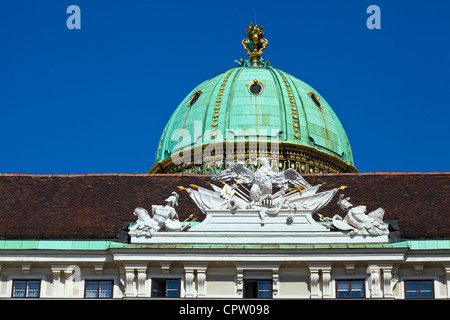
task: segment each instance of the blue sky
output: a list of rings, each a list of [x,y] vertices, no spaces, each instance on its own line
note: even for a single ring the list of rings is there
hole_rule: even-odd
[[[348,135],[354,155],[356,167],[362,172],[450,172],[450,104],[448,99],[450,67],[450,26],[448,20],[450,2],[434,0],[422,1],[350,1],[259,1],[255,8],[249,1],[60,1],[5,1],[0,2],[0,172],[37,174],[98,173],[146,173],[154,163],[156,149],[162,130],[179,103],[196,85],[237,65],[233,62],[245,53],[241,44],[247,25],[256,19],[256,24],[263,24],[269,44],[263,55],[275,67],[294,75],[317,89],[337,113]],[[366,27],[367,7],[373,3],[381,8],[381,30],[370,30]],[[66,8],[73,3],[81,8],[81,30],[68,30]]]

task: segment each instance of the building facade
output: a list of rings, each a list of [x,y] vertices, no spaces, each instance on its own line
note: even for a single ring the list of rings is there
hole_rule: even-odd
[[[34,175],[0,174],[0,299],[113,299],[206,298],[247,299],[450,299],[450,173],[357,173],[347,136],[337,116],[321,95],[304,82],[285,72],[275,68],[261,57],[267,43],[261,27],[250,25],[243,43],[251,60],[239,59],[238,66],[200,84],[180,104],[169,121],[158,144],[155,164],[148,174]]]
[[[303,238],[296,242],[283,240],[275,242],[248,239],[240,242],[227,239],[210,243],[197,241],[186,242],[160,241],[152,243],[152,238],[134,243],[130,239],[130,228],[136,220],[133,211],[135,207],[162,204],[177,186],[191,184],[207,186],[212,176],[202,175],[58,175],[44,176],[22,175],[0,175],[2,209],[0,251],[0,298],[69,298],[156,299],[160,297],[193,298],[229,298],[242,299],[248,297],[283,299],[371,298],[394,299],[421,298],[446,299],[450,298],[450,247],[448,221],[449,202],[446,196],[450,174],[412,174],[356,174],[304,175],[312,184],[325,182],[331,188],[343,184],[347,185],[346,194],[375,209],[383,198],[383,207],[386,211],[384,218],[389,227],[389,237],[382,242],[357,242],[337,243],[320,241],[308,243]],[[186,192],[179,192],[177,211],[180,221],[186,220],[194,211],[199,218],[205,218]],[[331,201],[319,214],[330,217],[339,210],[336,201]],[[315,222],[323,224],[316,213]],[[160,235],[166,236],[170,232],[159,231]],[[199,219],[192,224],[199,227]]]
[[[393,244],[349,245],[227,245],[147,245],[143,246],[117,243],[109,241],[5,241],[1,241],[2,277],[0,292],[1,298],[110,298],[114,299],[133,298],[229,298],[233,299],[252,298],[294,299],[371,298],[397,299],[418,298],[448,299],[450,295],[450,265],[448,261],[449,242],[445,240],[425,241],[405,241]]]

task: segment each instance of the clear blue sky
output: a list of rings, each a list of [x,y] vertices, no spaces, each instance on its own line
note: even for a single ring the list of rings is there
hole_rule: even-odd
[[[198,84],[237,65],[233,61],[244,54],[241,42],[250,21],[262,22],[269,45],[263,55],[275,67],[288,72],[316,88],[332,107],[344,125],[352,147],[356,167],[362,172],[423,172],[450,171],[450,104],[449,100],[450,82],[450,2],[437,0],[417,1],[344,0],[340,1],[258,1],[256,8],[248,1],[49,1],[5,1],[0,2],[0,172],[40,174],[91,173],[146,173],[154,163],[157,144],[165,124],[182,99]],[[370,30],[366,27],[367,7],[373,3],[381,8],[381,30]],[[73,3],[81,8],[81,30],[68,30],[66,8]]]

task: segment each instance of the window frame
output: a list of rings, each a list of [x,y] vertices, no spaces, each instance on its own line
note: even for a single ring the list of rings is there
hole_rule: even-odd
[[[322,109],[322,104],[320,100],[321,100],[319,96],[313,91],[310,91],[308,94],[308,95],[315,105],[317,107],[320,109]]]
[[[255,79],[254,80],[248,83],[247,85],[247,89],[250,94],[255,96],[260,95],[263,93],[264,89],[264,84],[261,82]],[[254,85],[259,85],[261,89],[259,92],[252,92],[250,88]]]
[[[198,100],[203,93],[203,91],[199,90],[198,90],[193,94],[191,95],[188,105],[189,108],[193,106]]]
[[[84,298],[87,299],[112,299],[114,296],[114,283],[115,283],[113,279],[86,279],[84,282]],[[100,283],[103,282],[107,282],[111,283],[111,293],[110,297],[100,297]],[[87,293],[88,289],[87,290],[88,284],[88,282],[97,282],[97,297],[87,297]]]
[[[42,280],[41,279],[37,279],[31,278],[32,279],[27,279],[14,278],[12,281],[11,298],[26,299],[36,299],[41,297],[41,284]],[[16,282],[25,282],[25,295],[24,297],[20,297],[14,296]],[[28,296],[29,288],[28,283],[30,282],[38,282],[38,295],[35,297],[30,297]]]
[[[180,298],[181,296],[181,279],[179,278],[152,278],[151,281],[150,293],[150,297],[155,298]],[[174,281],[178,282],[178,295],[176,296],[167,296],[167,289],[168,281]],[[154,286],[155,282],[157,282],[164,281],[164,295],[162,296],[155,296],[154,293]]]
[[[432,279],[405,279],[403,280],[404,290],[404,298],[409,300],[410,299],[421,299],[419,300],[426,299],[435,299],[435,287],[434,280]],[[408,297],[407,284],[409,282],[416,282],[418,283],[418,287],[417,291],[418,291],[418,298]],[[421,293],[420,286],[421,282],[430,282],[431,284],[431,290],[432,296],[430,297],[421,297]]]
[[[342,279],[335,279],[335,295],[336,299],[365,299],[366,297],[366,283],[365,279],[357,278],[344,278]],[[348,282],[349,284],[349,296],[347,297],[340,297],[338,288],[339,282]],[[362,297],[353,297],[352,294],[352,282],[361,282],[362,284],[362,288],[361,293],[362,291]]]
[[[273,280],[269,279],[244,279],[243,282],[243,298],[246,299],[272,299],[273,297]],[[260,294],[259,286],[260,282],[269,282],[270,284],[270,297],[261,297]],[[256,283],[256,297],[246,297],[246,287],[250,282],[255,283]]]

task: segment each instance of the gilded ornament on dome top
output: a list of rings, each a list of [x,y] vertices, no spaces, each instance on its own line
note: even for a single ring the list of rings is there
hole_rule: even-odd
[[[262,57],[262,52],[266,47],[268,43],[268,40],[264,38],[263,25],[258,26],[251,23],[247,29],[246,33],[248,38],[242,40],[242,44],[247,51],[248,55],[251,59],[252,65],[256,66],[258,64],[258,60]]]

